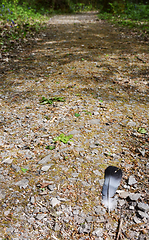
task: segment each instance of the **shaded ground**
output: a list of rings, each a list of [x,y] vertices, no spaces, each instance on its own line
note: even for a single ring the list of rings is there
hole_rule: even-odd
[[[1,192],[0,190],[1,209],[0,237],[10,239],[115,239],[118,225],[118,219],[123,219],[121,239],[147,239],[147,228],[148,214],[144,215],[138,211],[140,202],[147,203],[148,195],[148,158],[149,154],[148,145],[149,137],[148,130],[148,90],[149,86],[148,61],[149,45],[126,30],[112,26],[103,21],[98,20],[95,13],[88,13],[68,16],[56,16],[50,19],[47,29],[31,44],[22,49],[16,50],[1,60],[2,65],[1,80],[2,85],[1,102],[1,152],[2,160],[0,169]],[[120,189],[128,192],[128,196],[132,193],[140,193],[139,197],[134,200],[117,195],[118,199],[118,208],[109,215],[101,203],[101,193],[105,168],[109,165],[115,165],[121,167],[123,171],[123,178]],[[51,105],[41,105],[40,100],[43,96],[47,98],[52,97],[64,97],[66,102],[55,102]],[[62,133],[73,135],[72,140],[65,144],[61,142],[53,144],[52,139]],[[127,184],[131,175],[136,179],[135,184]],[[45,147],[50,145],[54,147],[53,151]],[[144,129],[145,133],[140,133],[139,128]]]

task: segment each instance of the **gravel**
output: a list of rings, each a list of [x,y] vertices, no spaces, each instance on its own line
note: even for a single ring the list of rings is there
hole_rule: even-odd
[[[115,29],[103,21],[96,21],[96,14],[81,14],[69,16],[58,16],[51,19],[45,33],[40,35],[35,46],[21,53],[14,63],[3,65],[6,69],[4,77],[1,99],[1,135],[0,140],[1,150],[0,183],[1,214],[0,231],[0,239],[75,239],[86,240],[115,239],[120,218],[124,218],[121,228],[121,238],[134,239],[147,239],[148,228],[149,206],[147,202],[148,194],[147,176],[148,156],[148,128],[147,124],[148,112],[146,89],[141,81],[138,87],[132,88],[125,83],[127,76],[133,87],[132,76],[135,72],[130,67],[131,63],[138,64],[138,60],[119,46],[119,54],[116,40],[121,38],[121,32],[115,33]],[[102,188],[105,168],[110,165],[119,166],[123,172],[123,177],[115,198],[117,205],[109,214],[102,204]],[[43,105],[39,103],[42,96],[47,98],[56,96],[65,98],[65,102],[54,102],[50,105]],[[54,138],[59,137],[62,132],[67,137],[72,134],[72,138],[67,141],[60,140],[54,141]],[[128,40],[133,45],[134,41],[123,36],[121,46],[125,47]],[[137,131],[139,127],[146,129],[146,133],[142,134]],[[34,60],[29,59],[32,50]],[[145,62],[142,68],[139,64],[140,69],[146,69]],[[51,151],[47,146],[54,146]],[[67,25],[63,22],[74,23]],[[129,74],[123,77],[124,73]]]

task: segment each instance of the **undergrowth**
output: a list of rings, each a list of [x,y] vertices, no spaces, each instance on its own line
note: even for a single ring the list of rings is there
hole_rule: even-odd
[[[143,5],[145,4],[135,4],[127,2],[124,8],[124,5],[123,8],[115,2],[112,4],[111,2],[110,7],[107,11],[106,13],[105,11],[103,12],[101,11],[99,15],[98,15],[100,19],[104,19],[108,20],[113,23],[120,25],[126,26],[130,28],[136,28],[143,31],[145,33],[149,34],[149,4]]]
[[[50,13],[46,10],[42,9],[41,10],[37,12],[37,10],[26,5],[20,5],[16,3],[18,2],[6,2],[6,1],[2,4],[0,4],[0,47],[1,47],[3,51],[5,47],[5,51],[7,51],[7,47],[11,46],[13,43],[22,41],[32,37],[43,27],[43,23],[48,19],[47,16]]]

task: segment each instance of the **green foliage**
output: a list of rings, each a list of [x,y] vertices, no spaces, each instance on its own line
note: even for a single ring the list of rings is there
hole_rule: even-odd
[[[135,4],[128,2],[126,5],[124,13],[126,14],[127,18],[130,18],[134,20],[142,20],[144,19],[149,20],[149,3],[148,5],[140,4]]]
[[[148,132],[143,128],[139,127],[138,130],[139,133],[144,134]]]
[[[29,170],[25,168],[23,168],[21,167],[22,172],[26,173],[25,172]]]
[[[113,23],[130,27],[131,28],[137,28],[145,32],[148,32],[149,30],[149,4],[134,4],[130,2],[126,1],[114,1],[108,5],[109,7],[107,11],[101,11],[100,15],[99,13],[99,18],[108,20]]]
[[[92,115],[92,113],[85,110],[82,111],[85,112],[86,115]]]
[[[74,136],[72,135],[71,134],[67,136],[62,133],[63,134],[61,134],[53,139],[53,141],[54,143],[58,141],[60,141],[64,143],[65,144],[67,144],[69,140]]]
[[[35,33],[39,32],[41,28],[41,23],[46,20],[46,17],[47,11],[43,13],[46,14],[43,16],[40,11],[38,13],[36,9],[30,7],[25,3],[26,4],[19,5],[18,0],[14,0],[13,2],[11,1],[2,1],[2,4],[0,4],[0,20],[1,24],[0,35],[0,42],[1,46],[5,44],[5,45],[9,45],[9,44],[13,39],[13,43],[19,41],[19,42],[26,38],[27,37],[33,37]]]
[[[40,103],[44,105],[47,104],[53,104],[53,102],[64,102],[65,100],[65,98],[61,97],[53,97],[48,99],[44,97],[42,97],[42,100],[41,98]]]
[[[89,4],[86,0],[86,3],[81,3],[83,2],[79,3],[80,2],[76,3],[73,3],[73,0],[71,3],[71,8],[73,12],[78,12],[89,11],[93,10],[93,8],[92,4]]]
[[[81,115],[77,113],[73,114],[76,116],[74,117],[79,117]]]
[[[45,147],[47,148],[45,149],[50,149],[51,150],[55,149],[55,146],[53,145],[49,145]]]

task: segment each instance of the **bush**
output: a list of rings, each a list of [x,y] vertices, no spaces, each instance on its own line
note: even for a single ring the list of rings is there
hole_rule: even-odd
[[[1,48],[4,44],[7,45],[13,40],[13,42],[16,41],[20,41],[25,38],[29,35],[32,37],[34,33],[39,31],[41,25],[40,23],[46,18],[39,12],[37,12],[37,10],[27,6],[28,5],[20,5],[18,4],[18,0],[14,0],[14,3],[10,2],[6,2],[0,5],[0,22],[1,26],[0,31],[0,42]],[[44,14],[48,13],[43,10]]]
[[[132,19],[135,20],[149,19],[149,5],[137,4],[127,3],[124,13],[128,16],[127,17]]]

